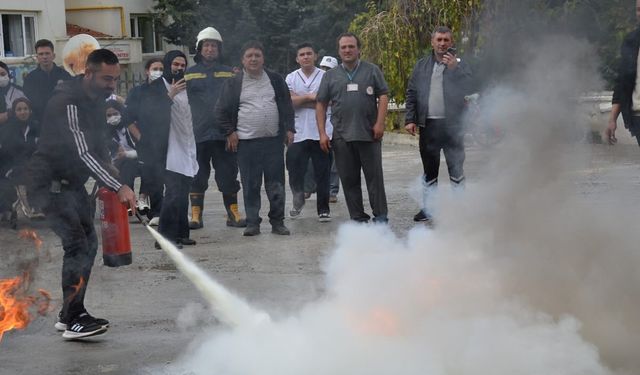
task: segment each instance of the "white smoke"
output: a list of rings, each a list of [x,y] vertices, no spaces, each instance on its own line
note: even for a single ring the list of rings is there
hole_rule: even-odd
[[[325,297],[285,319],[241,326],[214,334],[189,352],[171,373],[238,375],[361,375],[541,374],[592,375],[640,373],[637,349],[640,345],[640,276],[639,233],[620,234],[613,225],[624,220],[635,224],[629,210],[615,212],[589,202],[590,197],[576,194],[576,178],[571,172],[588,164],[589,146],[567,143],[566,131],[575,120],[575,98],[581,91],[598,86],[588,44],[560,37],[535,45],[536,54],[527,57],[517,80],[502,84],[485,95],[484,108],[506,127],[509,134],[475,182],[471,181],[463,195],[441,194],[435,231],[417,227],[400,239],[385,226],[342,225],[335,252],[326,264],[327,284]],[[563,57],[549,53],[562,50]]]

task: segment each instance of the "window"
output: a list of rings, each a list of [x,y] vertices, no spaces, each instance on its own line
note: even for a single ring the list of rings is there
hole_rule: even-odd
[[[156,30],[155,22],[151,16],[146,16],[141,15],[137,16],[132,16],[130,20],[131,30],[131,37],[142,37],[142,53],[152,53],[164,50],[163,49],[162,42],[162,37]]]
[[[0,33],[2,37],[0,40],[0,57],[22,57],[34,54],[33,47],[36,40],[36,28],[35,15],[31,14],[14,14],[4,13],[0,15]]]

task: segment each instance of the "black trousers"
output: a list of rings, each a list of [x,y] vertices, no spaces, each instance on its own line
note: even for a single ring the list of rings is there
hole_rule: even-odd
[[[129,186],[133,191],[134,185],[135,178],[142,175],[141,170],[142,170],[141,165],[136,157],[135,159],[124,158],[114,162],[114,166],[117,168],[120,174],[119,181],[124,184]],[[142,185],[139,192],[143,192],[143,187]]]
[[[64,321],[69,321],[86,311],[84,304],[85,294],[91,273],[98,246],[98,241],[91,214],[90,199],[84,186],[72,187],[63,186],[60,193],[50,193],[49,203],[44,210],[49,224],[52,229],[61,239],[64,252],[62,270],[62,286],[63,296],[62,317]]]
[[[300,208],[304,205],[305,179],[310,159],[313,165],[314,177],[317,195],[317,214],[330,212],[329,205],[330,155],[323,152],[318,141],[310,140],[305,140],[300,142],[294,143],[288,146],[286,154],[286,164],[289,175],[289,182],[293,197],[293,203],[296,208]]]
[[[240,189],[240,184],[238,180],[238,162],[236,153],[226,151],[226,141],[206,141],[197,143],[196,147],[197,157],[199,168],[197,175],[194,177],[191,188],[191,193],[204,193],[208,188],[208,182],[212,167],[215,172],[214,177],[219,191],[225,194],[236,194]]]
[[[17,194],[15,189],[14,182],[10,179],[0,175],[0,214],[7,212],[12,210],[12,205],[17,199]]]
[[[149,219],[160,216],[164,197],[164,177],[165,167],[159,163],[144,163],[141,168],[141,182],[140,193],[145,194],[149,197],[150,209],[147,215]]]
[[[434,120],[427,120],[426,126],[420,128],[419,135],[419,149],[423,165],[425,182],[427,187],[437,186],[440,162],[440,150],[444,152],[449,174],[450,180],[453,186],[463,184],[465,179],[463,169],[463,164],[465,159],[464,138],[464,130],[460,127],[447,125],[445,120],[436,119]]]
[[[263,177],[265,184],[265,189],[270,205],[268,216],[271,224],[282,224],[284,220],[285,205],[284,146],[282,137],[260,138],[248,140],[240,140],[238,147],[238,162],[242,185],[247,224],[249,226],[259,225],[261,221],[259,214],[261,206],[261,190]]]
[[[629,130],[632,136],[635,137],[638,144],[640,147],[640,116],[633,116],[631,117],[632,121],[631,125],[629,126]]]
[[[364,212],[361,182],[361,169],[364,174],[370,202],[375,222],[388,222],[387,202],[384,184],[382,164],[381,142],[372,142],[356,141],[348,142],[339,138],[333,138],[332,143],[338,173],[341,180],[350,217],[353,221],[366,222],[371,218]]]
[[[189,192],[193,178],[171,171],[165,170],[164,178],[165,190],[165,194],[160,215],[159,226],[158,231],[164,236],[170,240],[175,242],[179,239],[188,238],[190,232],[188,215],[189,205]]]

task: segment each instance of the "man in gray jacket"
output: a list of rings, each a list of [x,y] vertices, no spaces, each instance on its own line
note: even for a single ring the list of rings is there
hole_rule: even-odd
[[[423,207],[414,217],[414,221],[432,222],[431,203],[433,193],[437,185],[440,160],[440,150],[444,151],[451,183],[454,188],[461,187],[464,182],[463,164],[465,159],[464,142],[464,131],[461,119],[465,104],[464,97],[469,93],[471,84],[471,70],[464,62],[456,56],[452,31],[446,27],[437,27],[432,34],[431,42],[433,50],[430,55],[419,60],[415,66],[407,88],[405,129],[414,136],[419,127],[419,148],[424,170],[423,191]]]

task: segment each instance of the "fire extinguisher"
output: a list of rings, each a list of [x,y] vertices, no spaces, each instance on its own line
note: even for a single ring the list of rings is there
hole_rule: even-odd
[[[102,239],[103,259],[105,265],[111,267],[117,267],[132,264],[132,258],[128,214],[126,206],[119,201],[117,194],[113,191],[103,187],[98,190],[97,195],[100,215]]]

